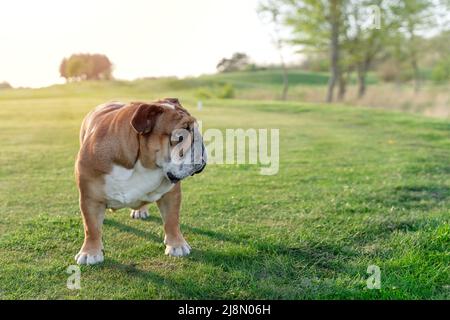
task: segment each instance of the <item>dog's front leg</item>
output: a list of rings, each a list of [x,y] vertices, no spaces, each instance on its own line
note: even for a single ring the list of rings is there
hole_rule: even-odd
[[[80,197],[80,208],[82,213],[84,226],[85,237],[83,245],[79,252],[75,257],[76,262],[79,264],[84,264],[91,265],[103,262],[104,258],[103,254],[102,233],[102,228],[106,207],[103,203],[84,197]]]
[[[159,200],[157,202],[164,225],[165,237],[164,242],[166,246],[165,253],[166,255],[175,256],[184,256],[190,253],[191,248],[184,238],[180,230],[179,222],[179,218],[181,203],[181,189],[179,181],[171,191],[167,193]]]

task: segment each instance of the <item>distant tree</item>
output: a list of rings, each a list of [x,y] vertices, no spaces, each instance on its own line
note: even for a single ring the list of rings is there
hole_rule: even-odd
[[[421,81],[420,76],[419,56],[421,52],[420,43],[420,33],[430,29],[436,25],[435,16],[437,2],[433,0],[402,0],[394,2],[391,9],[396,18],[397,30],[401,35],[396,37],[399,40],[397,53],[400,61],[406,58],[410,65],[413,73],[414,83],[414,88],[416,92],[419,90]]]
[[[68,58],[64,58],[61,63],[59,69],[61,77],[64,77],[68,81],[97,80],[108,80],[112,79],[112,68],[113,66],[107,56],[100,54],[73,54]]]
[[[81,81],[87,79],[88,66],[89,62],[87,56],[82,54],[76,54],[68,58],[65,64],[65,68],[66,80],[71,81]]]
[[[339,80],[341,76],[341,70],[339,62],[340,60],[340,45],[339,36],[341,31],[342,23],[342,6],[343,0],[330,0],[329,2],[330,8],[329,6],[328,14],[325,16],[330,26],[331,31],[330,34],[330,65],[331,75],[328,88],[327,97],[327,102],[333,102],[333,93],[334,87]]]
[[[108,80],[112,79],[112,68],[113,66],[111,62],[108,58],[107,56],[98,54],[96,54],[92,56],[92,64],[90,77],[94,79],[101,79]]]
[[[343,56],[342,61],[343,69],[348,73],[356,70],[358,83],[358,98],[361,98],[366,93],[366,83],[367,73],[375,61],[383,58],[388,41],[387,35],[391,33],[394,27],[394,23],[389,13],[389,0],[347,0],[345,8],[345,26],[343,31],[344,37],[342,46]],[[383,24],[381,27],[381,17],[383,17]]]
[[[266,0],[260,3],[258,8],[258,12],[260,16],[264,23],[270,25],[273,31],[271,35],[273,42],[278,52],[280,57],[280,61],[283,73],[283,83],[282,100],[286,100],[287,98],[289,86],[288,73],[287,67],[285,61],[283,54],[283,46],[284,42],[281,35],[282,18],[282,14],[279,8],[276,4],[276,0]]]
[[[274,10],[279,10],[282,15],[282,21],[292,32],[290,42],[301,47],[302,52],[327,52],[329,59],[329,66],[331,75],[328,86],[326,101],[330,103],[333,99],[334,90],[341,76],[341,51],[342,33],[344,13],[343,7],[347,0],[277,0],[272,2],[272,6]]]
[[[216,67],[219,72],[228,72],[245,70],[250,64],[250,59],[248,55],[244,53],[241,53],[237,52],[239,53],[234,53],[230,59],[226,58],[221,59],[219,63],[218,63]]]
[[[68,59],[64,58],[61,63],[59,68],[60,76],[66,79],[66,81],[69,77],[67,73],[67,60]]]
[[[428,67],[432,69],[431,77],[433,81],[438,83],[443,82],[450,80],[450,30],[445,30],[428,40],[427,48],[428,54],[427,61],[422,62],[428,65]]]
[[[383,32],[372,25],[375,14],[371,9],[375,7],[384,13],[384,9],[387,5],[384,0],[277,0],[278,7],[284,4],[288,9],[286,15],[285,24],[293,30],[292,43],[302,46],[302,51],[307,53],[309,57],[314,56],[322,57],[327,53],[329,62],[321,64],[324,66],[328,65],[331,74],[329,82],[326,100],[329,102],[333,101],[334,89],[338,85],[337,99],[341,100],[345,97],[347,83],[352,73],[357,71],[358,79],[358,97],[364,96],[366,88],[366,78],[370,67],[375,59],[379,56],[384,43],[383,34],[387,29],[387,24],[383,26]]]
[[[13,87],[8,83],[9,82],[4,81],[5,82],[0,82],[0,89],[9,89]]]

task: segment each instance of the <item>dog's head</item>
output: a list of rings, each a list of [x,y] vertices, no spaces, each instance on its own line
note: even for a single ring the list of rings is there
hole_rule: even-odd
[[[135,131],[141,136],[140,157],[141,161],[146,166],[155,166],[161,168],[168,179],[173,183],[202,171],[206,165],[207,159],[206,151],[202,137],[199,131],[196,119],[190,115],[188,111],[182,107],[178,99],[172,98],[168,98],[151,103],[134,103],[137,107],[132,116],[130,124]]]

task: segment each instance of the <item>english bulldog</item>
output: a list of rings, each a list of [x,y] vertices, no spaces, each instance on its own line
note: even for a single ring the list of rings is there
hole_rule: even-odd
[[[89,113],[83,120],[80,132],[80,146],[75,167],[76,180],[79,191],[79,202],[84,224],[84,242],[75,259],[78,264],[97,264],[104,260],[102,237],[102,227],[106,209],[131,208],[131,218],[146,218],[148,214],[148,203],[156,202],[163,220],[165,235],[165,254],[178,257],[188,255],[192,250],[180,231],[179,220],[181,197],[181,180],[202,171],[206,164],[207,159],[204,144],[195,118],[173,97],[149,103],[135,102],[126,104],[115,102],[101,105]]]

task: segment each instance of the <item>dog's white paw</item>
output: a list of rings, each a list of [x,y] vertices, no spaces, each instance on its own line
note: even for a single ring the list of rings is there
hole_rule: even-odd
[[[186,242],[180,246],[176,246],[166,245],[165,254],[170,256],[179,257],[186,256],[190,254],[191,249],[190,245]]]
[[[102,251],[101,251],[97,254],[92,255],[84,252],[79,253],[75,256],[75,260],[78,265],[92,265],[100,263],[104,261],[104,256]]]
[[[144,219],[148,218],[149,214],[148,212],[148,208],[146,206],[145,208],[141,208],[137,210],[131,210],[130,217],[133,219]]]

